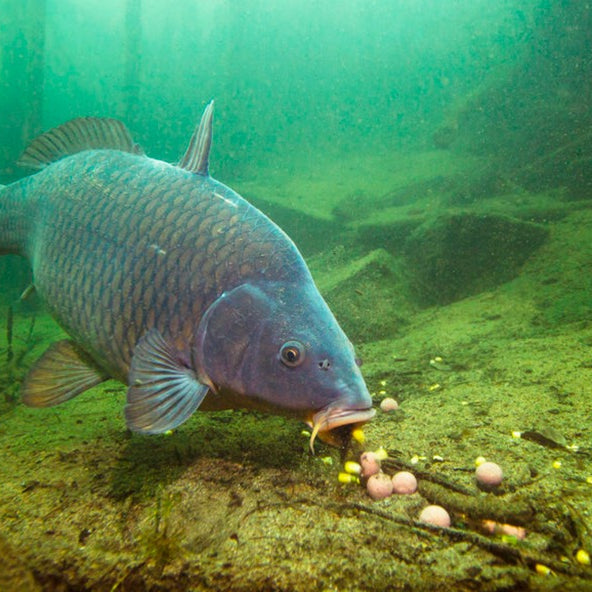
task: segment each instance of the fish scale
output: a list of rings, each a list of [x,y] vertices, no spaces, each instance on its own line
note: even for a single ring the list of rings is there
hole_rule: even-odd
[[[371,400],[353,356],[353,348],[317,290],[305,262],[292,241],[273,222],[228,187],[208,176],[212,108],[209,104],[179,167],[143,156],[121,122],[91,118],[73,120],[39,137],[23,155],[22,163],[45,168],[40,172],[0,190],[0,251],[24,254],[31,262],[35,287],[54,317],[72,338],[52,345],[31,370],[23,386],[23,400],[31,406],[54,406],[111,377],[128,384],[126,415],[128,426],[139,432],[158,433],[180,425],[205,399],[204,408],[247,407],[300,416],[314,426],[311,444],[317,433],[329,442],[331,429],[360,424],[372,417]]]
[[[149,159],[131,154],[93,151],[75,155],[54,165],[59,171],[52,170],[46,181],[43,172],[39,173],[39,191],[53,196],[51,212],[43,212],[44,226],[38,239],[43,247],[27,249],[37,252],[32,262],[36,286],[58,321],[81,342],[84,335],[95,334],[97,340],[85,345],[103,359],[102,365],[118,376],[125,377],[133,348],[140,334],[148,328],[146,311],[152,310],[157,321],[156,326],[166,337],[170,323],[183,316],[199,317],[222,289],[230,289],[255,270],[251,256],[256,253],[258,269],[271,268],[280,251],[284,252],[280,278],[289,267],[284,265],[292,258],[292,269],[298,274],[298,261],[285,245],[265,242],[267,233],[260,238],[256,232],[261,214],[244,202],[234,201],[242,212],[240,217],[211,191],[205,196],[190,174],[174,167],[164,169],[160,162],[156,168]],[[179,286],[189,270],[194,270],[199,283],[188,302]],[[197,227],[187,226],[182,233],[175,223],[190,207],[201,222]],[[69,191],[65,194],[55,192],[67,178]],[[117,238],[120,234],[126,237],[123,252]],[[224,224],[225,232],[217,232],[217,224]],[[102,187],[116,187],[118,191],[104,191]],[[160,286],[156,298],[151,288]],[[89,174],[94,181],[89,185],[86,181]],[[184,257],[183,266],[175,252]],[[93,172],[93,166],[100,169],[99,175]],[[139,226],[138,220],[150,221]],[[114,169],[110,175],[107,163]]]

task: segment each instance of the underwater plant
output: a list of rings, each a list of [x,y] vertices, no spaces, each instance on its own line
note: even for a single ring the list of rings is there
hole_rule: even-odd
[[[179,529],[173,526],[171,520],[171,514],[174,506],[178,499],[178,494],[164,492],[161,487],[157,492],[152,522],[139,536],[139,542],[146,559],[153,563],[158,574],[161,574],[165,567],[184,553],[180,542]]]
[[[21,383],[29,367],[25,360],[28,354],[32,352],[38,340],[34,335],[36,316],[33,314],[30,318],[24,337],[18,338],[18,344],[15,348],[14,319],[15,317],[13,305],[9,305],[6,310],[5,331],[5,347],[0,348],[0,351],[4,358],[4,364],[0,365],[0,375],[1,393],[5,403],[12,405],[17,402]]]

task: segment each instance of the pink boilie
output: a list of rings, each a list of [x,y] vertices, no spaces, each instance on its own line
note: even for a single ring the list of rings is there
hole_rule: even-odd
[[[443,507],[436,505],[429,505],[423,509],[419,517],[420,521],[437,526],[449,528],[451,524],[451,519],[449,514]]]
[[[369,495],[375,500],[383,499],[390,496],[393,492],[393,488],[392,479],[387,475],[383,473],[376,473],[368,478],[367,484],[366,484]]]
[[[376,456],[376,454],[372,452],[364,452],[360,457],[360,464],[362,468],[361,476],[364,478],[367,478],[375,474],[379,473],[381,467],[380,462]]]
[[[392,479],[393,485],[393,489],[394,493],[398,494],[407,495],[415,493],[417,489],[417,480],[415,476],[411,473],[406,471],[400,471],[395,474]]]
[[[390,397],[387,397],[381,401],[380,406],[381,410],[384,412],[390,412],[395,410],[398,409],[398,404],[396,400]]]
[[[477,467],[475,473],[478,483],[487,487],[497,487],[503,482],[503,473],[501,467],[497,464],[493,462],[484,462]]]

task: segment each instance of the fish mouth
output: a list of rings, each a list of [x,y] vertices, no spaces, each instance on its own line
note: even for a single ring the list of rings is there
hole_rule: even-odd
[[[374,417],[376,410],[370,407],[359,409],[333,407],[329,407],[321,410],[311,416],[307,423],[312,429],[309,445],[312,453],[314,454],[314,442],[317,436],[322,440],[330,444],[337,445],[338,441],[331,432],[337,428],[347,425],[351,425],[352,430],[364,424]]]

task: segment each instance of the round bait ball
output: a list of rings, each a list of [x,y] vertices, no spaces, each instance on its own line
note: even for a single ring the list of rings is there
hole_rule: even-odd
[[[390,412],[395,410],[398,409],[398,404],[396,400],[392,398],[388,397],[384,399],[380,402],[380,407],[383,412]]]
[[[380,469],[380,462],[375,453],[371,452],[365,452],[360,456],[361,474],[362,477],[367,478],[375,474],[379,473]]]
[[[395,474],[392,479],[393,485],[393,489],[394,493],[406,495],[415,493],[417,489],[417,480],[415,476],[411,473],[406,471],[400,471]]]
[[[449,514],[443,507],[436,505],[429,505],[423,509],[419,517],[420,521],[437,526],[449,528],[451,524],[451,519]]]
[[[495,463],[487,461],[481,464],[477,467],[475,473],[477,481],[482,485],[489,487],[497,487],[502,483],[503,477],[503,473],[501,467]]]
[[[387,475],[383,473],[377,473],[371,476],[370,476],[367,482],[367,490],[370,496],[375,500],[383,499],[390,496],[393,492],[393,486],[392,479]]]

